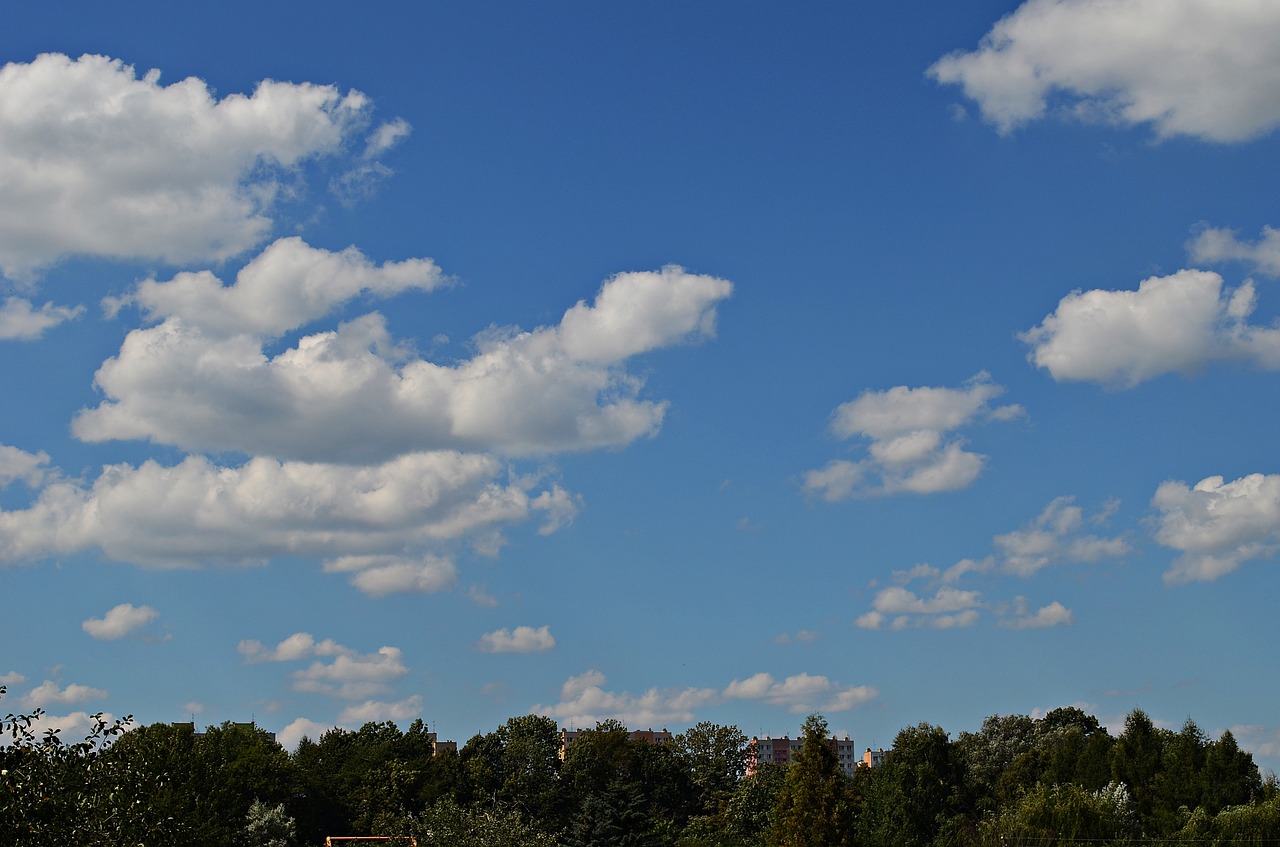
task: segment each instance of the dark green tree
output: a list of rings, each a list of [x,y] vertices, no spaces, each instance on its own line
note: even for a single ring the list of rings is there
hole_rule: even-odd
[[[1160,731],[1144,711],[1135,708],[1126,718],[1124,730],[1117,739],[1112,749],[1111,762],[1113,780],[1126,785],[1136,805],[1144,830],[1153,829],[1153,812],[1156,807],[1156,781],[1162,766],[1164,739]]]
[[[514,808],[528,821],[535,821],[550,832],[558,831],[566,822],[560,784],[560,732],[554,720],[544,716],[526,715],[509,719],[497,731],[473,737],[463,748],[460,759],[468,784],[468,800],[495,808],[500,806]]]
[[[497,809],[480,806],[461,806],[451,798],[443,798],[419,813],[402,815],[385,815],[376,823],[374,832],[377,836],[406,839],[401,844],[409,844],[408,838],[413,838],[419,847],[556,847],[556,840],[533,828],[513,809]]]
[[[702,721],[674,738],[674,748],[683,761],[696,796],[697,813],[704,816],[714,816],[732,793],[745,773],[748,738],[735,726],[725,726]]]
[[[822,716],[816,713],[807,716],[802,729],[802,745],[794,761],[787,766],[784,780],[775,804],[769,841],[777,847],[834,847],[853,844],[853,806],[850,789],[829,736],[828,725]]]
[[[944,829],[951,833],[966,830],[967,825],[956,819],[966,812],[964,769],[959,756],[943,729],[923,723],[899,732],[884,764],[874,771],[859,821],[858,830],[861,843],[875,847],[927,847]]]
[[[1245,805],[1262,796],[1262,781],[1257,767],[1250,753],[1240,750],[1232,733],[1228,730],[1223,732],[1218,740],[1208,745],[1205,753],[1204,776],[1205,794],[1203,803],[1211,813],[1232,806]]]
[[[1047,846],[1081,844],[1117,845],[1136,840],[1139,834],[1139,822],[1127,791],[1122,784],[1114,783],[1099,791],[1091,791],[1073,784],[1047,785],[1042,783],[1030,791],[1016,803],[985,819],[980,827],[982,844],[997,847],[1009,845],[1033,844]]]
[[[1037,723],[1039,738],[1037,745],[1044,767],[1042,778],[1049,784],[1073,783],[1092,790],[1102,789],[1111,781],[1111,750],[1114,740],[1094,717],[1075,707],[1063,707],[1051,711]]]
[[[102,713],[92,716],[90,729],[82,740],[64,742],[58,729],[38,730],[44,711],[37,709],[29,713],[6,713],[0,724],[0,844],[28,847],[60,847],[67,845],[182,843],[188,834],[147,802],[150,791],[167,779],[167,774],[142,772],[125,756],[117,755],[113,744],[128,728],[132,719],[108,720]],[[7,690],[0,684],[0,698]]]
[[[962,732],[955,742],[956,752],[964,764],[970,790],[976,798],[980,810],[990,810],[996,802],[998,785],[1005,772],[1017,758],[1035,750],[1040,739],[1039,725],[1028,716],[1022,715],[992,716],[985,719],[980,730],[976,733]],[[1042,769],[1043,758],[1037,756],[1036,779]],[[1023,759],[1024,766],[1031,760]]]
[[[786,766],[771,762],[759,763],[752,775],[743,778],[737,785],[727,800],[719,816],[719,832],[727,844],[762,845],[771,828],[774,810],[786,776]]]

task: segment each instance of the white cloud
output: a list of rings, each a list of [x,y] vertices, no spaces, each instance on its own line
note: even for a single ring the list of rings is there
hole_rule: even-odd
[[[132,295],[105,300],[110,314],[131,303],[140,307],[150,320],[178,319],[183,325],[217,337],[247,335],[272,338],[326,316],[336,308],[362,294],[386,298],[411,290],[430,291],[449,282],[431,259],[419,258],[376,265],[354,247],[338,252],[314,248],[295,236],[274,241],[240,270],[234,284],[226,287],[209,271],[180,273],[167,283],[149,279],[138,284]]]
[[[380,124],[369,136],[362,157],[366,160],[375,160],[407,138],[411,131],[411,127],[405,119],[398,118]]]
[[[20,701],[26,708],[40,708],[47,709],[53,706],[71,705],[104,698],[108,696],[107,691],[80,684],[69,684],[61,688],[53,681],[46,679],[43,683],[27,692]]]
[[[282,173],[306,160],[338,154],[368,121],[369,102],[360,92],[341,93],[333,86],[261,81],[251,95],[233,94],[217,100],[203,81],[193,78],[161,86],[157,70],[138,77],[133,67],[106,57],[45,54],[28,63],[10,63],[0,68],[0,182],[6,186],[0,201],[0,271],[13,278],[26,278],[66,255],[155,258],[173,263],[227,259],[248,249],[269,234],[273,202],[280,192]],[[369,143],[376,148],[387,131],[379,129]]]
[[[1056,601],[1040,608],[1033,613],[1028,612],[1026,597],[1019,596],[1014,599],[1012,616],[1001,621],[1000,626],[1013,629],[1032,629],[1074,624],[1074,616],[1072,611]]]
[[[284,555],[321,558],[396,553],[493,531],[543,512],[555,526],[562,522],[565,499],[531,492],[537,480],[519,477],[504,485],[495,479],[506,470],[493,456],[438,452],[406,455],[374,467],[285,462],[258,457],[239,467],[219,467],[201,457],[189,457],[174,467],[148,461],[137,468],[125,464],[106,467],[92,485],[62,479],[45,486],[29,509],[0,512],[0,561],[16,561],[92,549],[99,550],[110,559],[158,567],[195,566],[207,561],[238,563],[262,561]]]
[[[1136,291],[1093,290],[1068,294],[1042,324],[1018,336],[1033,348],[1028,358],[1037,366],[1047,369],[1055,380],[1091,381],[1119,387],[1131,387],[1143,381],[1171,372],[1193,372],[1217,360],[1242,360],[1266,369],[1280,369],[1280,328],[1255,326],[1245,321],[1255,308],[1255,289],[1249,280],[1233,291],[1223,291],[1223,279],[1216,273],[1198,270],[1182,270],[1172,275],[1145,279]]]
[[[1230,731],[1242,748],[1251,751],[1254,756],[1271,760],[1280,759],[1280,728],[1255,725],[1236,725],[1230,727]]]
[[[1280,230],[1265,225],[1257,243],[1241,242],[1232,230],[1221,228],[1202,228],[1188,245],[1188,253],[1193,262],[1211,264],[1227,261],[1240,261],[1251,265],[1255,271],[1274,277],[1280,276]]]
[[[953,629],[971,626],[981,617],[979,610],[983,605],[980,592],[963,590],[945,586],[938,589],[932,597],[922,597],[902,586],[890,586],[879,591],[873,601],[872,610],[859,616],[854,623],[861,628],[876,630],[888,628],[894,630],[913,628]]]
[[[0,674],[0,684],[7,685],[18,685],[26,682],[26,677],[22,674],[16,671],[12,671],[4,674]]]
[[[984,117],[1004,134],[1051,111],[1086,120],[1099,120],[1124,125],[1152,124],[1159,138],[1185,135],[1216,142],[1242,141],[1265,134],[1280,124],[1280,6],[1254,0],[1029,0],[993,26],[975,51],[951,53],[929,68],[928,74],[940,83],[961,85],[966,95],[976,100]]]
[[[422,696],[413,695],[408,698],[394,702],[385,702],[370,700],[344,708],[338,716],[338,723],[361,725],[368,722],[395,721],[404,721],[417,717],[422,712]]]
[[[167,283],[143,282],[133,298],[162,323],[130,332],[117,355],[100,366],[95,381],[109,399],[76,417],[72,431],[83,440],[146,439],[191,450],[218,451],[322,461],[376,461],[407,452],[441,449],[483,450],[525,455],[623,445],[658,432],[667,404],[637,399],[643,382],[621,367],[630,356],[712,334],[717,304],[731,293],[731,283],[669,266],[658,272],[623,273],[605,282],[591,307],[581,302],[566,311],[559,325],[527,332],[493,328],[476,338],[477,355],[456,365],[441,365],[413,356],[391,339],[382,316],[374,312],[343,323],[335,330],[305,335],[287,350],[268,357],[264,347],[275,334],[298,328],[362,290],[387,295],[411,286],[430,287],[440,281],[434,265],[405,263],[373,269],[358,253],[330,254],[289,239],[275,244],[247,266],[231,288],[223,288],[210,274],[184,274]],[[315,289],[309,301],[297,295]]]
[[[664,689],[652,688],[642,694],[627,692],[613,692],[604,690],[605,676],[598,671],[591,670],[581,675],[569,678],[562,687],[560,703],[550,705],[536,705],[529,711],[555,718],[563,723],[581,726],[592,726],[601,720],[616,719],[631,727],[652,727],[693,722],[695,710],[712,702],[717,698],[717,691],[704,688]]]
[[[350,170],[333,179],[330,184],[330,189],[344,205],[350,206],[370,196],[381,182],[392,175],[393,171],[377,159],[396,146],[409,135],[411,127],[401,118],[382,124],[369,134],[363,154]]]
[[[293,673],[295,691],[319,693],[346,699],[357,699],[383,693],[389,690],[388,683],[405,675],[409,670],[403,663],[401,649],[385,646],[370,654],[342,654],[335,657],[329,662],[315,661],[307,668]]]
[[[494,597],[490,595],[478,586],[472,585],[468,591],[468,597],[471,602],[477,606],[485,608],[492,608],[498,606],[498,600]]]
[[[893,571],[892,575],[893,581],[901,586],[917,580],[931,580],[939,578],[941,574],[938,569],[926,563],[920,563],[908,569]]]
[[[327,732],[331,729],[337,728],[335,724],[320,723],[303,717],[299,717],[292,721],[276,734],[277,741],[288,751],[295,751],[303,736],[313,741],[317,741]]]
[[[101,619],[89,618],[82,623],[82,629],[94,638],[101,640],[117,640],[136,631],[159,617],[158,611],[149,606],[134,606],[128,603],[122,603],[112,608]]]
[[[238,652],[245,657],[245,661],[250,663],[295,661],[313,657],[356,656],[358,652],[329,639],[318,641],[308,632],[297,632],[287,637],[273,648],[267,649],[258,640],[242,640],[237,647]]]
[[[1255,473],[1230,482],[1219,476],[1204,478],[1192,488],[1180,481],[1166,481],[1159,486],[1151,504],[1159,512],[1155,538],[1157,542],[1182,553],[1162,576],[1167,585],[1196,581],[1211,581],[1235,570],[1246,561],[1270,557],[1280,548],[1280,476]]]
[[[959,389],[897,386],[886,391],[867,391],[833,411],[830,429],[838,438],[849,439],[859,435],[869,440],[868,458],[857,463],[839,459],[805,474],[802,489],[831,503],[858,494],[934,493],[968,487],[980,473],[987,457],[965,450],[963,438],[947,435],[978,420],[1008,420],[1024,414],[1020,405],[992,407],[990,402],[1003,393],[1003,388],[991,382],[988,374],[980,373]]]
[[[870,686],[855,686],[839,684],[822,675],[802,673],[788,677],[778,683],[769,673],[758,673],[744,680],[734,680],[723,690],[723,696],[730,699],[759,700],[770,705],[786,707],[792,713],[819,711],[828,712],[844,711],[870,701],[878,695],[878,691]]]
[[[324,570],[328,572],[355,572],[350,583],[372,597],[409,593],[432,594],[452,588],[456,584],[457,570],[452,560],[439,556],[428,554],[417,559],[393,555],[356,555],[340,557],[325,563]]]
[[[819,633],[813,630],[801,629],[793,633],[781,633],[774,637],[774,643],[785,645],[801,643],[809,643],[815,641],[818,637]]]
[[[834,502],[852,497],[867,474],[864,464],[838,459],[830,462],[822,468],[805,472],[802,487],[805,492],[816,495],[829,502]]]
[[[556,641],[549,630],[549,626],[545,625],[535,629],[529,626],[517,626],[514,630],[500,629],[482,636],[476,646],[480,651],[490,653],[520,653],[543,652],[553,649],[556,645]]]
[[[0,489],[16,481],[21,481],[32,487],[38,486],[43,482],[46,473],[45,468],[49,462],[49,455],[43,452],[32,454],[11,446],[0,444]]]
[[[1132,550],[1124,537],[1103,537],[1081,533],[1085,523],[1083,510],[1069,497],[1059,497],[1049,503],[1038,517],[1022,528],[995,537],[994,542],[999,552],[999,568],[1006,572],[1025,577],[1032,575],[1045,566],[1059,562],[1093,562],[1124,556]]]
[[[37,310],[28,299],[9,296],[0,307],[0,340],[34,340],[40,338],[48,329],[75,318],[83,312],[83,307],[70,307],[56,306],[49,301]]]
[[[74,743],[87,737],[95,727],[99,715],[80,710],[63,715],[53,715],[46,712],[36,720],[32,721],[28,729],[34,738],[43,737],[48,730],[58,730],[60,738],[69,743]],[[116,719],[112,713],[102,712],[99,718],[110,726]]]

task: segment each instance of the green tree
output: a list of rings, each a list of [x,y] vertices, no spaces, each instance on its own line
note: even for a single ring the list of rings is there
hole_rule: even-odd
[[[994,847],[1022,844],[1035,844],[1047,847],[1085,843],[1114,845],[1134,841],[1139,835],[1139,821],[1127,790],[1122,784],[1114,783],[1099,791],[1091,791],[1070,783],[1058,785],[1039,784],[1015,805],[984,821],[980,827],[982,844]]]
[[[1223,732],[1218,740],[1208,745],[1205,755],[1204,774],[1205,792],[1204,803],[1210,812],[1216,812],[1226,807],[1245,805],[1262,795],[1262,783],[1260,774],[1251,754],[1239,748],[1232,733],[1228,730]]]
[[[762,845],[771,828],[774,809],[786,778],[786,767],[772,762],[759,763],[752,775],[742,779],[728,798],[719,816],[720,823],[719,830],[729,844]]]
[[[833,847],[853,844],[853,806],[848,785],[835,750],[829,739],[828,725],[822,716],[815,713],[806,718],[802,731],[802,745],[794,761],[788,765],[784,781],[776,801],[769,838],[775,847]]]
[[[289,756],[269,733],[253,724],[227,722],[206,728],[205,732],[195,738],[191,788],[195,792],[196,806],[195,814],[200,824],[199,836],[188,843],[192,846],[207,845],[215,847],[232,844],[238,839],[252,803],[257,799],[272,805],[280,803],[288,805],[294,802],[297,787],[296,772]]]
[[[701,722],[674,737],[674,747],[684,764],[696,795],[697,813],[706,816],[714,816],[732,793],[745,773],[748,739],[736,726],[724,726],[708,722]]]
[[[165,774],[142,774],[126,757],[116,754],[112,745],[128,728],[133,719],[108,720],[102,713],[92,716],[92,725],[82,741],[63,742],[57,729],[38,730],[44,711],[37,709],[29,713],[10,713],[0,720],[0,739],[8,739],[0,748],[0,844],[36,847],[89,844],[128,844],[181,843],[187,834],[161,815],[146,801],[154,779],[164,782]],[[6,688],[0,684],[0,698],[6,694]]]
[[[246,817],[244,843],[245,847],[291,847],[297,834],[294,820],[286,812],[283,804],[271,806],[255,799],[251,805]]]
[[[1152,834],[1164,836],[1177,831],[1183,824],[1189,812],[1203,804],[1206,786],[1204,774],[1207,740],[1200,728],[1188,717],[1178,734],[1165,734],[1160,769],[1153,787]]]
[[[994,807],[997,797],[997,786],[1005,772],[1016,759],[1035,750],[1040,739],[1040,727],[1028,716],[1022,715],[988,716],[977,733],[962,732],[955,743],[957,754],[964,764],[970,788],[977,800],[979,809],[989,810]],[[1024,766],[1031,760],[1041,765],[1044,758],[1038,757],[1033,760],[1023,759]]]
[[[1114,740],[1094,717],[1075,707],[1064,707],[1053,710],[1037,722],[1039,737],[1037,748],[1041,753],[1043,768],[1042,778],[1050,785],[1071,782],[1092,790],[1101,789],[1111,781],[1111,751]]]
[[[531,827],[514,809],[488,808],[479,806],[465,807],[450,798],[443,798],[420,813],[404,815],[383,815],[376,824],[374,834],[386,837],[412,837],[419,847],[557,847],[552,837]]]
[[[1162,757],[1164,742],[1160,732],[1146,713],[1136,708],[1126,717],[1124,729],[1112,749],[1112,770],[1113,780],[1125,784],[1133,797],[1145,830],[1152,821],[1153,812],[1156,806],[1155,783],[1162,766]]]
[[[526,715],[511,718],[494,732],[473,737],[464,747],[460,759],[469,784],[469,799],[494,807],[503,806],[517,809],[528,821],[536,821],[551,832],[557,831],[565,823],[560,780],[561,761],[559,757],[560,733],[554,720],[544,716]]]
[[[952,833],[964,828],[952,820],[966,811],[964,799],[964,769],[959,756],[943,729],[923,723],[899,732],[884,764],[874,771],[859,821],[858,830],[862,843],[876,847],[924,847],[932,843],[943,830]]]

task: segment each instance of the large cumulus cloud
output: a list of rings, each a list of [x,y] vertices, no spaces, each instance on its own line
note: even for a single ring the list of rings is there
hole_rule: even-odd
[[[361,293],[386,296],[408,288],[429,289],[443,282],[439,270],[426,259],[374,266],[354,249],[334,254],[289,238],[274,244],[243,269],[232,286],[223,286],[211,273],[182,274],[167,282],[146,281],[129,297],[111,303],[113,309],[132,301],[160,324],[131,331],[117,355],[101,366],[95,380],[109,399],[75,418],[74,433],[84,440],[145,439],[186,449],[325,461],[370,462],[413,451],[444,449],[493,451],[516,456],[624,445],[658,431],[666,403],[638,398],[641,381],[625,372],[624,361],[637,354],[713,333],[717,304],[731,293],[731,283],[670,266],[657,271],[622,273],[604,283],[592,304],[581,302],[566,311],[559,326],[487,332],[476,338],[477,355],[459,363],[435,363],[416,356],[390,336],[379,313],[361,315],[332,330],[305,335],[285,351],[268,357],[265,345],[281,334],[301,327]]]
[[[1260,136],[1280,125],[1280,5],[1254,0],[1029,0],[993,26],[976,50],[956,52],[937,61],[927,73],[940,83],[957,84],[979,104],[983,117],[1005,133],[1057,109],[1063,115],[1130,125],[1151,124],[1160,138],[1182,135],[1218,142],[1236,142]]]
[[[1142,280],[1137,290],[1078,290],[1061,299],[1056,310],[1035,327],[1019,336],[1031,349],[1028,359],[1060,381],[1090,381],[1124,389],[1167,373],[1192,373],[1216,361],[1242,361],[1264,369],[1280,369],[1280,328],[1247,322],[1256,307],[1257,294],[1250,280],[1233,289],[1224,289],[1222,277],[1209,270],[1181,270],[1174,274]]]
[[[64,256],[143,257],[179,262],[223,259],[244,252],[269,234],[271,208],[280,188],[279,172],[312,158],[335,154],[368,122],[369,99],[359,92],[341,92],[333,86],[262,81],[250,95],[231,94],[218,100],[203,81],[191,77],[166,86],[155,69],[139,77],[133,67],[105,56],[45,54],[28,63],[10,63],[0,68],[0,248],[0,272],[23,278]]]

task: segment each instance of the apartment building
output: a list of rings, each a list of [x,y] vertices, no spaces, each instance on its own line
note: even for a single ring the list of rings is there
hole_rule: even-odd
[[[753,737],[748,745],[746,772],[748,776],[754,773],[759,763],[768,762],[780,764],[788,764],[794,759],[803,745],[803,740],[799,738],[793,739],[785,735],[781,738],[765,737],[766,738]],[[842,770],[848,777],[853,775],[861,761],[854,742],[846,736],[843,740],[833,737],[827,739],[827,743],[836,754]]]

